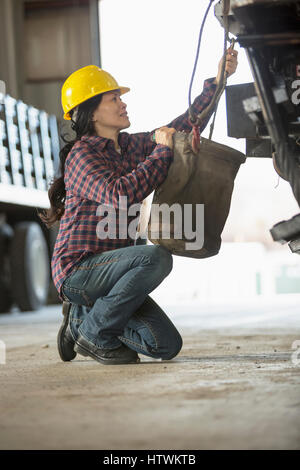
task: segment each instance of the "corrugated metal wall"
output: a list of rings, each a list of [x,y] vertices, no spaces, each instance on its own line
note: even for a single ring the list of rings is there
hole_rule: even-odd
[[[92,0],[38,0],[34,1],[14,0],[0,0],[0,79],[5,81],[8,94],[27,103],[62,118],[60,99],[60,92],[62,84],[68,75],[78,68],[93,63],[100,66],[99,22],[98,17],[98,0]]]

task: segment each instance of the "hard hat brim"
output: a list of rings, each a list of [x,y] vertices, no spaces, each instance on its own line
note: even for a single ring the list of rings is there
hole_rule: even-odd
[[[119,88],[114,88],[108,89],[101,93],[99,93],[99,95],[107,92],[116,90],[120,90],[120,94],[122,95],[130,91],[130,88],[126,87],[117,87]],[[67,112],[63,115],[64,120],[71,120],[71,115],[70,117],[69,112],[75,108],[72,108]],[[85,97],[85,99],[78,103],[77,104],[75,107],[76,107],[82,103],[95,96],[98,96],[94,94],[90,94],[92,95]]]

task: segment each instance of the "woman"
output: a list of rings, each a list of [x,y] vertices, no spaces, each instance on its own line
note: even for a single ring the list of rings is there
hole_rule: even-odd
[[[155,358],[170,359],[178,354],[182,346],[181,336],[171,321],[149,295],[172,270],[172,255],[160,245],[135,245],[134,239],[128,235],[128,228],[133,217],[127,214],[133,204],[140,203],[165,180],[173,155],[172,134],[176,131],[191,131],[187,112],[175,119],[167,126],[152,132],[129,134],[121,131],[130,126],[125,104],[120,97],[130,89],[118,85],[111,75],[95,66],[91,65],[78,70],[68,77],[62,88],[62,103],[65,119],[71,119],[76,136],[74,140],[67,143],[60,153],[60,164],[61,176],[55,180],[49,190],[51,207],[42,218],[48,226],[60,220],[60,225],[52,260],[53,279],[62,301],[64,318],[58,336],[58,348],[61,359],[66,362],[74,359],[77,353],[90,357],[103,364],[139,363],[138,353]],[[221,66],[220,60],[218,76],[206,81],[201,95],[194,100],[193,107],[197,115],[210,101],[220,76]],[[235,71],[237,63],[237,53],[227,55],[226,70],[229,76]],[[113,214],[114,229],[104,233],[99,228],[104,226],[106,213]]]

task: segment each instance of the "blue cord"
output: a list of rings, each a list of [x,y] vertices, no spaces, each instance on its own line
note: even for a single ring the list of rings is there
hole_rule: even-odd
[[[214,0],[209,0],[209,4],[206,10],[201,26],[200,30],[199,35],[197,50],[196,57],[195,61],[192,75],[189,88],[189,97],[188,95],[189,108],[191,108],[191,94],[192,86],[195,74],[199,56],[200,47],[202,36],[203,31],[205,22],[209,11],[211,7]]]

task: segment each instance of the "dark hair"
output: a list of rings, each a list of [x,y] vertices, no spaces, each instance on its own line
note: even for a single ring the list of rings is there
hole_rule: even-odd
[[[61,219],[64,213],[66,192],[64,180],[65,162],[68,155],[75,143],[84,135],[95,135],[95,130],[92,118],[92,114],[100,103],[103,95],[101,94],[87,100],[78,106],[77,116],[75,122],[73,119],[74,110],[70,110],[71,122],[72,122],[71,127],[76,134],[75,139],[69,141],[65,138],[66,134],[61,136],[62,140],[67,144],[60,150],[59,156],[60,162],[59,171],[60,175],[53,180],[48,191],[48,195],[51,205],[50,209],[39,212],[39,216],[46,225],[49,228]]]

